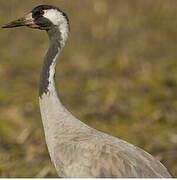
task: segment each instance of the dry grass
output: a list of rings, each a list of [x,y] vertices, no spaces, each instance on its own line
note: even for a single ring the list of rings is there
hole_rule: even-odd
[[[177,78],[177,58],[177,1],[173,0],[161,2],[161,0],[126,0],[91,0],[87,1],[79,0],[75,1],[67,0],[51,0],[50,3],[55,5],[67,12],[71,23],[71,31],[69,40],[60,58],[57,68],[57,85],[62,102],[74,115],[86,123],[95,128],[128,141],[144,149],[152,154],[164,164],[173,175],[177,177]],[[38,102],[38,88],[39,74],[44,54],[48,46],[47,35],[43,32],[24,28],[18,29],[0,30],[0,80],[1,84],[0,89],[0,177],[57,177],[56,172],[51,164],[45,143]],[[14,0],[12,1],[0,1],[0,25],[21,16],[29,11],[38,4],[50,4],[47,0],[37,0],[27,1]]]

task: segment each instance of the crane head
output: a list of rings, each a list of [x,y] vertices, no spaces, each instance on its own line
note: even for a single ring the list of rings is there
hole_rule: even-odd
[[[50,30],[53,26],[57,26],[60,28],[64,27],[65,28],[69,29],[69,21],[67,15],[58,8],[54,6],[48,5],[42,5],[35,7],[31,12],[23,17],[9,23],[1,27],[4,28],[12,28],[22,26],[26,26],[32,28],[44,30]]]

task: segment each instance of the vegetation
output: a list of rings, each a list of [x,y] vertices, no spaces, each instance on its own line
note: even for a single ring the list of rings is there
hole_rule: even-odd
[[[58,62],[56,78],[60,96],[63,103],[74,115],[92,127],[123,139],[146,150],[162,162],[176,178],[177,176],[177,60],[177,0],[167,1],[155,0],[108,0],[91,0],[87,1],[79,0],[75,1],[67,0],[37,0],[26,1],[14,0],[12,1],[0,1],[0,25],[24,15],[38,4],[53,4],[64,10],[70,18],[71,30],[69,39]],[[44,55],[48,47],[48,39],[45,32],[22,28],[0,30],[0,156],[0,177],[57,177],[56,171],[50,161],[45,142],[38,102],[38,87],[39,75]]]

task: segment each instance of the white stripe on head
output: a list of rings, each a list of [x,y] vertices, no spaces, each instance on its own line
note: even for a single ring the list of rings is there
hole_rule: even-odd
[[[48,19],[56,26],[58,26],[60,32],[61,32],[62,43],[63,47],[67,39],[69,30],[69,26],[66,18],[62,13],[63,12],[61,12],[56,9],[47,9],[49,10],[44,10],[44,15],[42,16]]]

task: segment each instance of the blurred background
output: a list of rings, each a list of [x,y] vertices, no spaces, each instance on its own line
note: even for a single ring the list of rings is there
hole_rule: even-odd
[[[123,139],[146,150],[162,162],[176,178],[177,176],[177,0],[168,1],[154,0],[86,0],[37,0],[24,1],[14,0],[13,1],[0,1],[0,21],[1,25],[22,16],[40,4],[50,4],[58,6],[68,14],[71,26],[70,37],[61,55],[58,63],[56,76],[60,97],[63,103],[75,116],[94,128]],[[18,28],[14,29],[0,29],[0,36],[0,153],[0,177],[57,177],[56,171],[50,161],[45,142],[38,101],[38,84],[42,61],[48,47],[48,38],[46,32],[25,28]]]

